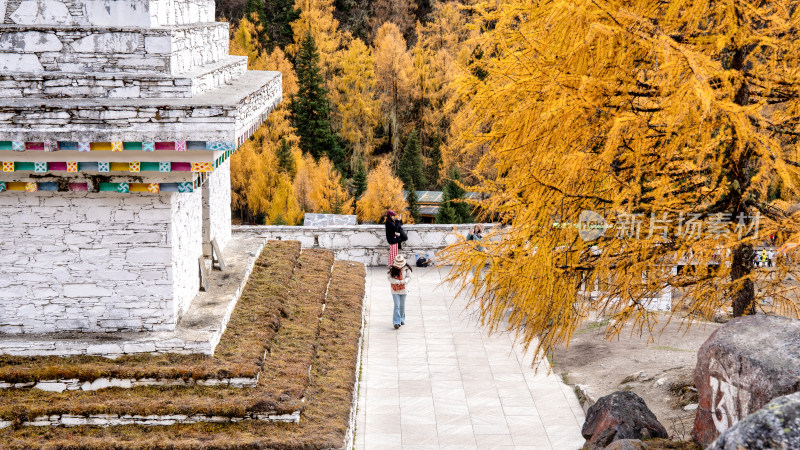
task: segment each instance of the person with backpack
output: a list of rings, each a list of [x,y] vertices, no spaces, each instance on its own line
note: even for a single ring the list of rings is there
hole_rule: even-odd
[[[391,265],[387,274],[387,278],[390,283],[394,305],[393,314],[393,325],[396,330],[405,323],[405,302],[407,294],[406,286],[411,279],[412,268],[407,263],[403,255],[398,254]]]
[[[386,238],[389,245],[388,263],[387,266],[391,267],[394,261],[394,259],[402,248],[401,243],[407,240],[407,236],[402,227],[402,222],[395,212],[389,209],[386,214],[385,223]]]

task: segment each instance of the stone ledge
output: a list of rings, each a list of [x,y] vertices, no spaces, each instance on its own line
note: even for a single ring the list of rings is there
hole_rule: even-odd
[[[208,423],[234,423],[247,420],[255,420],[267,422],[300,423],[300,412],[296,411],[290,414],[249,414],[243,417],[208,416],[203,414],[185,415],[181,414],[161,415],[129,415],[107,414],[95,414],[86,416],[66,414],[43,416],[36,417],[31,421],[22,422],[22,426],[40,427],[57,426],[71,427],[76,426],[103,426],[101,427],[132,425],[159,426],[167,426],[179,424]],[[13,422],[7,421],[0,421],[0,429],[11,426]]]
[[[39,142],[47,140],[60,141],[74,141],[77,135],[83,140],[94,142],[139,142],[184,140],[189,141],[242,142],[254,132],[254,125],[263,123],[267,116],[282,100],[282,75],[278,72],[248,71],[231,83],[203,93],[193,98],[137,99],[32,99],[6,98],[0,99],[0,140]]]
[[[0,98],[38,98],[42,99],[65,98],[190,98],[223,85],[229,84],[246,72],[247,57],[231,55],[223,60],[202,66],[176,76],[172,75],[126,72],[109,73],[101,72],[77,72],[6,73],[0,74]]]
[[[0,354],[23,356],[53,355],[58,356],[85,355],[98,355],[113,358],[127,354],[146,353],[213,354],[259,254],[265,243],[262,238],[234,237],[223,252],[229,268],[225,272],[209,271],[211,291],[199,293],[194,299],[175,330],[171,332],[135,332],[106,334],[102,333],[71,333],[14,335],[0,334]]]
[[[206,378],[208,379],[158,378],[121,379],[117,378],[100,378],[90,381],[82,381],[75,379],[46,380],[18,383],[11,383],[0,381],[0,389],[36,389],[49,392],[80,391],[94,391],[113,387],[125,389],[129,389],[141,386],[179,386],[183,387],[194,386],[215,386],[241,388],[250,387],[256,387],[260,374],[254,377]]]

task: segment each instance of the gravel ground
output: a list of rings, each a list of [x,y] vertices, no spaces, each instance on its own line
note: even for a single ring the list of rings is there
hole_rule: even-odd
[[[664,327],[668,316],[664,315],[652,335],[632,333],[629,326],[619,336],[607,341],[605,334],[607,322],[590,323],[574,335],[568,349],[563,348],[556,350],[552,356],[554,368],[570,385],[577,387],[585,409],[596,399],[619,390],[630,390],[642,397],[648,406],[666,428],[672,439],[681,440],[692,439],[690,435],[695,415],[696,394],[692,389],[692,378],[698,349],[720,324],[712,323],[696,323],[686,331],[677,318]]]

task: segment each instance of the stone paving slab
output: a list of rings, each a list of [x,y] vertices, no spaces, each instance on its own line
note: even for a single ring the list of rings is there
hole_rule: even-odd
[[[473,449],[578,449],[585,443],[580,433],[585,416],[573,391],[553,373],[547,374],[547,361],[541,362],[538,372],[532,367],[532,355],[525,355],[509,333],[490,335],[478,325],[476,312],[464,298],[456,298],[453,289],[440,283],[448,268],[415,268],[406,305],[406,324],[397,331],[392,326],[392,301],[384,267],[371,267],[367,274],[366,326],[359,394],[355,449],[415,449],[432,448]]]

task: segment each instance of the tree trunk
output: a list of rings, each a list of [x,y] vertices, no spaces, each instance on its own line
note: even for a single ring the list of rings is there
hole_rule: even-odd
[[[753,280],[748,280],[743,283],[739,289],[733,292],[732,301],[733,316],[738,317],[755,314],[755,292]],[[747,276],[753,271],[754,250],[752,245],[748,244],[741,244],[734,249],[731,272],[731,280],[735,281]]]
[[[738,317],[755,314],[755,292],[753,280],[747,280],[736,290],[732,292],[732,308],[734,317]],[[754,250],[752,244],[740,244],[734,249],[731,272],[731,281],[735,282],[750,275],[753,269]],[[741,194],[750,183],[749,173],[750,159],[750,150],[743,151],[740,157],[735,163],[735,177],[739,183]],[[741,106],[749,105],[749,85],[744,78],[734,97],[734,103]],[[744,47],[740,47],[735,53],[730,68],[743,72],[745,71],[745,61],[748,50]],[[735,202],[732,216],[735,220],[739,213],[748,214],[744,199],[740,194]]]

